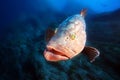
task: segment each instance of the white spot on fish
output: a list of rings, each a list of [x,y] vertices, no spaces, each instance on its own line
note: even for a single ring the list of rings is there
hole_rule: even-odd
[[[78,23],[79,25],[79,21],[78,21],[73,22],[77,25]]]
[[[74,28],[74,24],[72,23],[68,25],[68,29]]]

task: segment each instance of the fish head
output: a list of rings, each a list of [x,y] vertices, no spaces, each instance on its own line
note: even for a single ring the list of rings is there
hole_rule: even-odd
[[[71,50],[68,46],[68,40],[65,39],[67,39],[65,35],[55,34],[50,40],[46,46],[46,48],[44,52],[44,56],[47,61],[55,61],[66,60],[72,58],[72,56],[76,53],[72,51]]]
[[[47,61],[56,61],[67,60],[72,58],[78,54],[83,50],[86,40],[85,25],[85,23],[82,17],[80,16],[82,15],[76,15],[72,16],[68,18],[63,22],[59,25],[58,30],[55,34],[50,40],[46,46],[46,48],[44,52],[44,56]]]

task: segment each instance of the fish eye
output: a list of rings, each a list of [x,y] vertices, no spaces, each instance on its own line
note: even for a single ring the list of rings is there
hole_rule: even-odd
[[[74,34],[69,35],[70,37],[70,39],[74,40],[76,37],[76,35]]]

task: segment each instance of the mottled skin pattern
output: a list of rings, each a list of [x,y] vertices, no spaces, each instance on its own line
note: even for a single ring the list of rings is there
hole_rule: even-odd
[[[48,43],[44,52],[44,58],[45,56],[46,60],[51,61],[55,61],[66,60],[72,58],[78,54],[82,51],[85,45],[86,41],[86,30],[85,32],[86,25],[84,19],[80,14],[75,14],[77,15],[74,15],[68,18],[63,22],[60,24],[56,33],[50,40]]]

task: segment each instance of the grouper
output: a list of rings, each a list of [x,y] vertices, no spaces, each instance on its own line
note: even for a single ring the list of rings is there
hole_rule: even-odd
[[[59,61],[66,60],[70,59],[81,53],[85,54],[88,58],[91,61],[89,62],[93,62],[100,54],[99,50],[95,48],[90,46],[86,46],[86,38],[87,40],[86,33],[86,25],[84,17],[85,17],[86,9],[84,9],[79,13],[81,14],[76,14],[72,16],[69,17],[58,26],[59,27],[54,30],[54,31],[49,29],[46,35],[46,38],[47,42],[46,47],[44,51],[44,56],[47,61],[51,61],[55,62]]]

